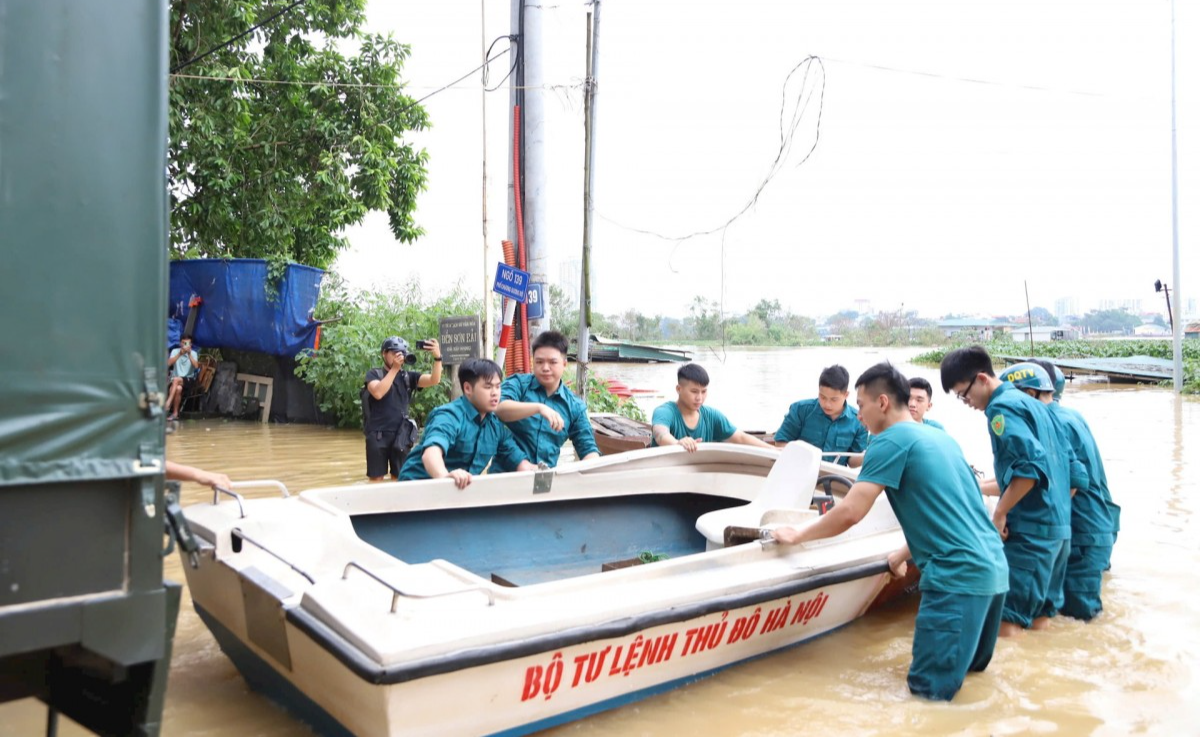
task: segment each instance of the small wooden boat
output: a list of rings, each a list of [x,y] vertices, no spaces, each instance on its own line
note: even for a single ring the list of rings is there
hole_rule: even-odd
[[[850,623],[868,610],[888,583],[886,556],[905,541],[883,494],[862,524],[837,537],[804,546],[783,547],[756,539],[757,527],[807,524],[819,516],[810,505],[819,474],[852,475],[854,471],[820,461],[816,448],[793,442],[784,452],[713,443],[691,454],[676,448],[653,448],[564,465],[554,470],[481,476],[461,491],[448,479],[309,490],[295,497],[246,499],[191,505],[184,512],[200,543],[199,567],[184,566],[195,608],[249,684],[288,707],[321,733],[369,736],[526,734],[673,688],[728,666],[811,639]],[[728,534],[749,527],[753,542],[724,547]]]
[[[603,338],[594,335],[590,337],[589,360],[596,361],[628,362],[635,363],[675,362],[686,362],[692,359],[692,353],[684,348],[638,344],[630,342]],[[574,349],[570,355],[573,359],[576,355]]]
[[[602,455],[609,455],[649,447],[652,437],[652,429],[650,424],[611,413],[591,413],[589,416],[597,445]],[[774,438],[773,433],[755,430],[750,430],[748,434],[772,444]]]

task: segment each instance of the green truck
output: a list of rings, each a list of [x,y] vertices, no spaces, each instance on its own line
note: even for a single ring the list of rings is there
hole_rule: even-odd
[[[167,3],[157,0],[3,0],[0,5],[0,297],[4,326],[0,334],[0,702],[36,697],[49,705],[48,733],[61,712],[98,734],[158,734],[180,588],[163,580],[165,322],[167,259]]]

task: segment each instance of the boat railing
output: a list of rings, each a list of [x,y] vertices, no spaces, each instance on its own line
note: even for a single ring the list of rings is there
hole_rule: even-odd
[[[246,518],[244,507],[245,497],[231,489],[235,488],[242,489],[247,488],[267,486],[273,487],[279,490],[284,498],[290,497],[290,493],[284,484],[276,480],[253,480],[230,483],[231,490],[217,486],[213,486],[213,504],[217,505],[220,493],[234,498],[238,505],[240,518]]]
[[[235,553],[241,552],[241,542],[249,542],[289,567],[294,571],[305,578],[312,584],[316,584],[314,577],[263,544],[246,535],[240,528],[234,528],[231,532],[231,536],[233,543],[233,549]]]
[[[241,489],[255,487],[269,486],[275,488],[281,492],[283,497],[286,498],[291,496],[287,488],[283,483],[276,480],[267,480],[256,480],[233,482],[230,488]]]
[[[217,486],[213,486],[213,503],[215,506],[218,502],[220,493],[233,497],[237,503],[239,510],[239,518],[245,518],[244,503],[244,497],[234,491]]]
[[[342,578],[346,580],[351,569],[355,568],[389,589],[393,592],[391,608],[391,613],[396,613],[400,597],[416,599],[429,599],[465,593],[476,592],[482,593],[487,597],[489,607],[495,604],[494,592],[484,586],[472,586],[459,589],[431,594],[416,594],[404,591],[353,560],[345,565]]]

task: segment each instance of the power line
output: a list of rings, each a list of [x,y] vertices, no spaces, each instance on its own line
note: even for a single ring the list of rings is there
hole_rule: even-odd
[[[263,21],[253,26],[242,33],[218,45],[211,48],[202,54],[182,63],[178,64],[170,69],[170,73],[175,73],[191,65],[232,44],[279,17],[307,1],[305,0],[298,0],[272,15]]]
[[[1019,89],[1031,91],[1055,93],[1089,97],[1097,97],[1101,98],[1111,96],[1097,92],[1053,88],[1033,85],[1009,83],[983,79],[957,76],[917,70],[906,69],[873,63],[825,57],[827,61],[877,70],[972,84]]]

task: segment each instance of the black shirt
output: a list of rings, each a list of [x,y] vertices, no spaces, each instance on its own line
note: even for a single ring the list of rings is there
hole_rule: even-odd
[[[407,417],[412,392],[418,390],[418,382],[422,374],[418,372],[401,370],[397,374],[390,389],[381,400],[377,400],[367,392],[368,411],[364,431],[368,433],[375,432],[395,433]],[[385,379],[387,372],[385,368],[376,367],[367,372],[363,386],[369,385],[372,381]]]

